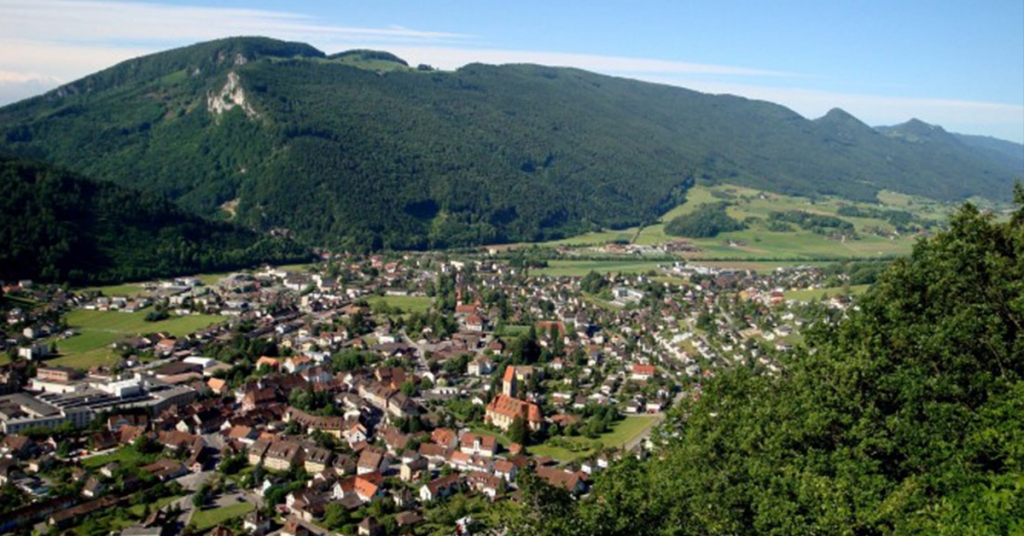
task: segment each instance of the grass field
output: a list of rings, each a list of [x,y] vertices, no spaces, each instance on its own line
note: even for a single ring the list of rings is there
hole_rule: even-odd
[[[111,351],[110,345],[123,338],[147,333],[166,332],[176,337],[181,337],[225,320],[225,317],[210,315],[196,315],[177,317],[158,322],[148,322],[144,320],[145,312],[128,313],[112,311],[73,310],[67,317],[68,326],[76,330],[78,334],[66,340],[57,341],[60,357],[50,360],[50,364],[68,366],[82,369],[97,365],[108,365],[116,362],[118,356]]]
[[[825,295],[834,296],[843,294],[846,291],[841,287],[833,287],[831,288],[815,289],[791,291],[785,292],[785,298],[801,301],[815,301],[820,299]],[[850,294],[855,296],[862,294],[867,291],[870,285],[853,285],[848,288]]]
[[[105,286],[89,287],[83,290],[90,292],[95,291],[101,292],[104,296],[111,297],[135,297],[147,293],[143,283],[126,283],[122,284]]]
[[[761,274],[772,272],[780,266],[790,267],[795,266],[822,266],[835,263],[833,260],[746,260],[739,259],[735,260],[693,260],[687,264],[698,266],[704,266],[721,267],[719,269],[752,270]]]
[[[415,313],[413,312],[425,313],[429,310],[433,302],[432,297],[422,296],[374,296],[366,298],[372,309],[382,303],[387,304],[389,307],[401,309],[404,313]]]
[[[123,466],[134,467],[145,465],[153,462],[158,456],[154,454],[146,455],[141,454],[133,448],[126,448],[122,447],[112,453],[86,458],[81,461],[82,466],[89,469],[99,468],[111,462],[117,462]]]
[[[545,268],[531,269],[531,275],[565,276],[582,276],[592,271],[604,274],[611,273],[619,273],[628,274],[643,273],[653,270],[658,271],[658,265],[665,262],[627,260],[617,261],[559,260],[549,261],[549,266]]]
[[[192,518],[192,522],[195,526],[196,532],[202,532],[211,529],[228,520],[241,517],[252,511],[254,507],[250,502],[241,502],[234,504],[195,512]]]
[[[596,453],[595,445],[602,449],[609,448],[619,448],[636,438],[657,422],[656,416],[643,416],[628,416],[613,425],[612,430],[592,440],[584,437],[565,437],[561,439],[581,445],[585,447],[576,453],[563,447],[544,444],[528,447],[529,452],[536,456],[548,456],[562,462],[567,462],[586,457]]]

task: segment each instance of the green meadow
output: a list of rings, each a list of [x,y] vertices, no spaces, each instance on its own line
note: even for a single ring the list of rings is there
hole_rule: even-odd
[[[573,449],[550,444],[553,438],[549,438],[545,443],[528,447],[528,451],[535,456],[548,456],[562,462],[568,462],[587,457],[605,449],[614,448],[619,448],[638,437],[649,428],[658,422],[657,416],[642,415],[628,416],[612,425],[612,430],[593,439],[582,437],[554,436],[560,440],[575,445]]]
[[[918,237],[910,235],[886,237],[872,233],[875,228],[891,234],[894,228],[889,222],[881,219],[840,216],[836,212],[843,206],[850,205],[862,208],[878,208],[910,211],[923,220],[938,223],[945,221],[952,207],[947,204],[888,191],[878,193],[879,204],[860,203],[831,197],[813,199],[776,194],[749,188],[729,185],[698,185],[687,191],[687,201],[664,214],[657,223],[643,227],[595,232],[542,244],[551,247],[598,246],[615,242],[628,242],[640,245],[658,245],[683,239],[701,250],[680,255],[686,259],[737,262],[770,262],[763,269],[770,269],[782,263],[844,258],[883,258],[908,254]],[[722,233],[712,238],[691,239],[666,235],[664,223],[678,216],[693,212],[703,203],[730,202],[727,213],[739,221],[751,218],[766,220],[772,212],[799,211],[838,217],[852,223],[860,239],[839,240],[794,227],[794,231],[780,232],[767,230],[764,221],[754,223],[742,231]],[[578,269],[570,272],[567,267],[561,266],[538,272],[554,275],[577,275]],[[595,265],[597,271],[615,271],[614,265],[604,270]]]
[[[78,333],[69,339],[57,341],[59,357],[48,361],[52,364],[85,369],[98,365],[109,365],[115,363],[119,357],[111,350],[111,344],[126,337],[135,336],[148,333],[165,332],[177,337],[185,336],[214,324],[224,321],[225,317],[213,315],[195,315],[174,317],[158,322],[145,322],[146,311],[130,313],[111,311],[92,311],[79,309],[69,313],[67,317],[68,326]]]
[[[380,307],[380,304],[386,304],[388,307],[401,309],[402,313],[426,313],[430,308],[433,302],[432,298],[425,296],[373,296],[366,299],[372,310]]]
[[[611,273],[631,274],[644,273],[653,270],[658,270],[658,266],[665,262],[626,260],[619,261],[597,260],[553,260],[548,262],[548,267],[531,269],[530,274],[535,275],[564,276],[582,276],[592,271],[604,274]]]

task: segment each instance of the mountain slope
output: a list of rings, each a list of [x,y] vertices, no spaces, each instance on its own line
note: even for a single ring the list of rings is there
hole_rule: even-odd
[[[309,259],[309,252],[290,241],[262,236],[227,223],[208,221],[186,213],[166,200],[107,182],[95,182],[51,166],[0,154],[0,244],[0,279],[12,280],[27,278],[76,283],[99,283],[233,269],[263,262],[285,262]]]
[[[419,248],[555,238],[599,227],[623,227],[651,221],[682,199],[685,186],[696,179],[724,181],[791,194],[835,194],[868,201],[882,188],[944,199],[972,196],[1003,197],[1018,170],[962,142],[952,146],[908,142],[882,134],[839,110],[812,122],[779,105],[598,75],[578,70],[522,65],[492,66],[473,64],[453,72],[411,70],[388,54],[368,51],[328,56],[305,45],[255,38],[236,38],[201,44],[130,61],[33,99],[0,109],[0,143],[17,153],[53,161],[95,177],[151,190],[204,215],[216,215],[224,203],[237,201],[237,219],[260,228],[286,227],[312,243],[350,248]]]

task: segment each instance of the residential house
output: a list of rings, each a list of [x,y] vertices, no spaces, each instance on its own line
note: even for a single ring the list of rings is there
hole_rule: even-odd
[[[273,441],[267,449],[264,459],[264,464],[267,468],[284,471],[289,470],[295,465],[303,462],[303,448],[297,443],[280,439],[279,441]]]
[[[449,475],[451,476],[437,478],[420,487],[420,500],[424,503],[447,497],[459,491],[460,485],[460,475]]]

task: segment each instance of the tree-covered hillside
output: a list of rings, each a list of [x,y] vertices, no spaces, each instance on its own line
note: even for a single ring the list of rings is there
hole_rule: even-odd
[[[910,258],[896,261],[839,325],[818,327],[808,335],[809,351],[795,352],[780,375],[760,375],[742,367],[727,371],[707,383],[699,400],[686,402],[669,422],[664,450],[641,463],[630,457],[597,478],[591,496],[578,501],[528,478],[525,503],[508,518],[514,534],[645,535],[768,534],[786,535],[981,534],[1020,534],[1024,529],[1024,190],[1016,190],[1017,211],[1009,223],[998,223],[969,204],[953,216],[949,230],[918,244]]]
[[[0,155],[0,249],[0,280],[30,278],[54,282],[101,283],[234,269],[264,262],[287,262],[309,259],[310,252],[288,240],[266,237],[224,222],[211,222],[185,212],[171,203],[151,193],[144,193],[107,182],[94,182],[48,165]]]
[[[351,248],[418,248],[555,238],[599,227],[621,227],[650,222],[682,199],[684,187],[696,180],[724,181],[796,195],[835,194],[868,201],[882,188],[944,199],[1003,195],[1018,169],[958,140],[922,141],[884,135],[839,110],[812,122],[779,105],[564,69],[524,65],[469,65],[454,72],[411,69],[388,53],[365,51],[328,56],[306,45],[256,38],[235,38],[196,45],[132,60],[39,97],[0,109],[0,144],[17,153],[58,163],[87,175],[153,191],[205,216],[225,215],[221,208],[227,202],[240,222],[265,229],[285,226],[313,244]]]

